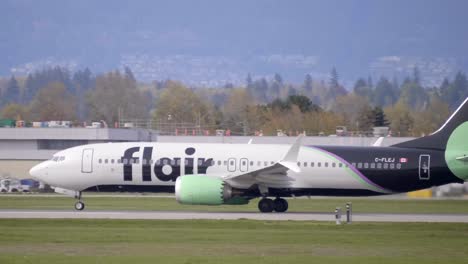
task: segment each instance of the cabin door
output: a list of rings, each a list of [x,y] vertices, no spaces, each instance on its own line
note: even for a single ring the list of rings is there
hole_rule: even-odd
[[[429,180],[430,178],[430,155],[424,154],[419,156],[419,176],[420,180]]]
[[[93,149],[91,148],[85,148],[87,149],[83,149],[82,156],[82,160],[81,169],[82,173],[92,173],[93,169],[93,163],[92,165],[93,157]]]

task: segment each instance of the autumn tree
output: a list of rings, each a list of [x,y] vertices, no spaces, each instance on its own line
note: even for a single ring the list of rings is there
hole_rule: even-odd
[[[231,130],[235,134],[249,135],[256,129],[260,126],[262,117],[262,109],[256,106],[253,99],[245,89],[232,89],[228,97],[227,101],[222,110],[223,114],[223,127]]]
[[[31,117],[36,120],[75,120],[76,116],[76,105],[77,105],[75,97],[68,92],[64,84],[60,82],[51,82],[45,87],[40,89],[36,95],[31,103],[30,109]]]
[[[6,105],[0,110],[0,114],[1,118],[9,119],[22,120],[30,120],[30,110],[28,106],[23,105],[15,103],[10,103]]]
[[[131,79],[128,75],[123,75],[118,71],[116,71],[101,75],[96,78],[96,88],[87,93],[87,104],[89,112],[89,118],[93,120],[104,120],[111,125],[119,120],[119,112],[121,118],[132,119],[144,119],[148,117],[150,101],[145,95],[143,91],[139,90],[135,81]]]
[[[434,94],[431,97],[427,108],[422,111],[413,112],[414,120],[414,124],[413,135],[416,136],[426,135],[435,131],[446,121],[450,114],[450,111],[448,103],[443,102],[439,96]]]
[[[340,125],[346,125],[352,129],[358,129],[359,125],[358,119],[364,110],[370,108],[369,102],[365,97],[359,96],[353,93],[346,95],[337,97],[334,105],[333,110],[336,114],[340,116],[345,123]]]
[[[385,113],[390,123],[390,128],[393,136],[411,136],[414,125],[414,119],[411,114],[411,109],[403,100],[399,100],[395,105],[387,107],[385,110]]]
[[[178,124],[185,123],[192,124],[193,127],[204,127],[211,126],[214,121],[212,114],[213,109],[206,101],[202,99],[190,89],[180,83],[174,82],[170,82],[166,88],[162,92],[156,103],[156,108],[153,115],[153,119],[158,123],[169,123]]]

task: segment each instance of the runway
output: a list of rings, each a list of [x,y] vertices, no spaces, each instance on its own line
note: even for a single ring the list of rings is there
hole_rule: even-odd
[[[304,212],[272,213],[242,212],[202,212],[180,211],[111,211],[89,210],[82,211],[62,210],[28,210],[4,209],[0,211],[0,218],[7,219],[20,218],[49,219],[134,219],[167,220],[203,219],[214,220],[231,220],[246,219],[257,220],[280,221],[335,221],[335,215],[332,213],[308,213]],[[353,222],[441,222],[468,223],[468,214],[400,214],[378,213],[355,213],[352,217]],[[347,219],[344,214],[341,218],[343,222]]]

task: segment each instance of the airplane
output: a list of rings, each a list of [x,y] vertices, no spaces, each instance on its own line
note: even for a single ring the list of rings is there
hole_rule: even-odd
[[[312,196],[368,196],[401,193],[452,183],[462,183],[468,180],[468,97],[438,130],[427,136],[382,148],[380,139],[372,146],[366,147],[344,146],[313,146],[301,144],[302,136],[297,137],[292,145],[268,144],[165,143],[147,142],[105,143],[78,146],[57,152],[52,158],[33,167],[30,171],[31,176],[54,187],[56,192],[72,196],[78,200],[75,205],[76,211],[85,209],[81,194],[86,191],[113,192],[174,192],[178,203],[196,205],[248,204],[250,200],[260,197],[257,208],[262,212],[287,212],[288,203],[285,197]]]

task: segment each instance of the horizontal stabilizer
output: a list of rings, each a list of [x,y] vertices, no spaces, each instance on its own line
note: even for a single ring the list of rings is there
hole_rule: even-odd
[[[458,157],[455,159],[457,160],[465,162],[468,162],[468,156],[466,155]]]

